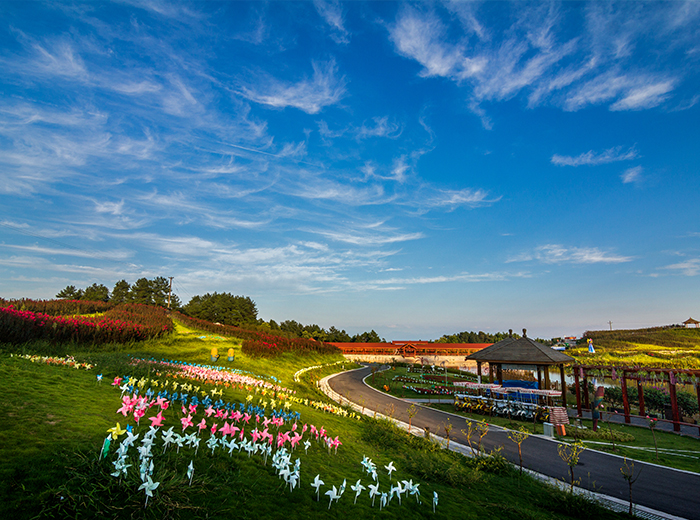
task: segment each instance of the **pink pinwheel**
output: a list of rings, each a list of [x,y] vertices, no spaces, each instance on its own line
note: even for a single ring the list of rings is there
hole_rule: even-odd
[[[304,424],[302,428],[302,434],[306,432],[308,428],[307,424]]]
[[[339,440],[339,438],[337,435],[334,439],[329,442],[329,447],[333,447],[335,450],[336,455],[338,447],[343,443]]]
[[[170,404],[168,400],[163,400],[163,401],[160,405],[161,409],[164,411],[168,409],[169,405]]]
[[[240,411],[235,411],[235,412],[231,414],[231,418],[237,422],[241,421],[240,420],[243,416]]]
[[[295,432],[297,428],[297,423],[295,422],[292,427],[291,430],[291,431]]]
[[[215,417],[218,418],[222,418],[223,416],[223,410],[221,409],[217,409],[216,412]]]
[[[271,419],[265,417],[263,421],[263,424],[266,429],[271,422]]]
[[[259,424],[260,422],[260,417],[257,413],[255,417],[256,421],[256,424]]]
[[[203,417],[202,419],[198,424],[197,426],[200,432],[207,427],[206,421]]]
[[[241,440],[241,442],[244,438],[245,430],[243,429],[240,430],[239,440]]]
[[[211,431],[212,435],[216,433],[218,426],[218,424],[216,423],[214,423],[211,428]]]
[[[150,421],[152,421],[152,427],[161,427],[164,420],[164,418],[162,415],[162,411],[155,416],[149,418]]]
[[[125,417],[130,413],[133,411],[133,406],[130,401],[130,399],[128,396],[124,396],[123,399],[123,403],[122,407],[118,410],[117,409],[117,413],[122,413]]]
[[[145,415],[145,411],[142,409],[138,409],[134,411],[134,418],[137,424],[139,424],[140,418],[141,418]]]
[[[240,431],[240,429],[238,427],[231,425],[230,430],[230,432],[229,432],[232,438],[235,436],[236,432]]]
[[[302,435],[295,433],[291,440],[290,440],[292,448],[295,448],[298,444],[301,439],[302,439]]]
[[[113,382],[112,385],[113,386],[118,386],[121,384],[122,380],[122,378],[120,377],[115,377]]]
[[[184,417],[180,419],[183,427],[183,431],[188,427],[193,425],[192,419],[192,415],[188,415],[187,417]]]
[[[163,409],[163,405],[165,401],[165,400],[162,396],[158,396],[156,399],[156,404],[162,408],[160,409]]]
[[[254,443],[255,443],[260,439],[262,434],[256,429],[251,432],[251,436]]]
[[[249,414],[247,413],[243,415],[243,420],[247,425],[252,417],[250,414]]]
[[[205,411],[207,418],[211,416],[216,410],[210,405]]]
[[[195,415],[197,411],[197,405],[191,404],[189,406],[189,413]]]
[[[225,422],[223,427],[220,430],[220,432],[224,438],[228,435],[232,434],[231,433],[231,425],[227,422]]]
[[[182,407],[181,405],[181,409],[183,416],[186,415],[190,414],[189,413],[188,409],[183,405]]]
[[[327,433],[324,427],[322,426],[319,431],[320,436],[321,438],[325,438],[327,434]]]
[[[225,420],[229,417],[229,411],[227,410],[225,410],[222,415],[221,418]]]

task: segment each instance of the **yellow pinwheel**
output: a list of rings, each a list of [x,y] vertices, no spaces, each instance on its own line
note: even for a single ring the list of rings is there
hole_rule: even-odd
[[[106,431],[111,434],[113,439],[116,440],[119,436],[123,435],[126,431],[124,428],[123,430],[118,422],[115,427],[111,428]]]

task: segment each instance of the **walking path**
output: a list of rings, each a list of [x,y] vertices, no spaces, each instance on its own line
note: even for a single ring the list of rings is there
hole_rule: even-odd
[[[687,519],[700,518],[700,474],[668,468],[635,460],[635,471],[642,471],[633,489],[638,515],[644,518]],[[364,383],[364,379],[371,374],[371,370],[367,367],[330,376],[323,381],[326,391],[344,404],[350,404],[366,413],[370,410],[390,416],[407,424],[409,420],[407,411],[412,403],[377,391]],[[622,457],[588,449],[582,453],[575,477],[581,479],[580,487],[591,492],[606,495],[605,499],[617,505],[616,510],[627,511],[629,487],[619,471],[624,462]],[[523,467],[560,482],[569,482],[568,468],[557,453],[558,441],[537,435],[532,435],[523,444]],[[464,417],[422,406],[412,420],[413,429],[428,430],[434,434],[440,435],[449,421],[453,426],[450,436],[450,446],[458,442],[464,450],[468,444],[467,437],[461,432]],[[508,439],[505,429],[492,425],[482,444],[488,451],[503,446],[502,455],[518,465],[517,446]]]

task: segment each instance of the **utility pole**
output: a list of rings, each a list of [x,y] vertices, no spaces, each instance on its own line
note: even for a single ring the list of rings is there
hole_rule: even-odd
[[[612,327],[612,321],[607,322],[609,323],[610,328],[611,332],[613,330]]]
[[[174,277],[170,276],[169,279],[170,281],[168,299],[168,310],[170,310],[171,306],[171,302],[172,286],[172,282]]]

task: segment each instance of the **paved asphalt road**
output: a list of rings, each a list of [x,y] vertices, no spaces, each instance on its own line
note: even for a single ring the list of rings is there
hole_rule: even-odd
[[[677,471],[640,462],[635,462],[635,473],[641,468],[641,473],[633,488],[634,503],[687,519],[700,519],[700,474]],[[575,478],[580,478],[582,487],[624,500],[628,500],[628,483],[622,476],[620,469],[623,463],[622,458],[586,449],[581,456],[579,465],[575,469]],[[330,379],[329,383],[332,389],[356,404],[362,395],[364,407],[384,414],[390,405],[395,405],[395,419],[408,423],[407,409],[411,404],[372,389],[363,383],[363,379],[371,373],[369,367],[340,374]],[[522,446],[524,466],[539,473],[561,480],[569,481],[568,467],[557,454],[557,442],[535,436],[527,438]],[[449,418],[453,425],[451,439],[467,446],[466,436],[461,432],[465,423],[459,418],[438,410],[422,407],[412,421],[412,426],[422,428],[428,427],[435,434],[444,433],[443,426]],[[503,445],[503,455],[514,463],[518,463],[517,446],[507,438],[506,433],[492,428],[484,439],[484,446],[489,450]]]

